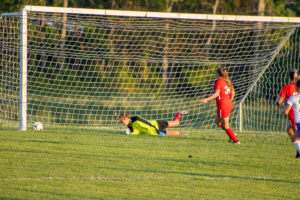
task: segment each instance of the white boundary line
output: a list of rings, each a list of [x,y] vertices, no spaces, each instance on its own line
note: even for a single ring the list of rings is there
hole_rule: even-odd
[[[175,13],[153,12],[128,11],[114,10],[92,9],[69,8],[57,7],[33,6],[24,6],[24,10],[25,9],[30,12],[50,12],[76,14],[98,15],[117,16],[143,17],[156,18],[184,19],[212,20],[236,21],[262,22],[267,22],[296,23],[300,23],[300,18],[294,17],[286,17],[264,16],[251,16],[219,15],[197,14]]]

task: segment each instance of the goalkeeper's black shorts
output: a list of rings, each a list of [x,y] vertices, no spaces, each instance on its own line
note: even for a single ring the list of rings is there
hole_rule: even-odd
[[[160,129],[157,129],[161,132],[166,133],[166,130],[164,129],[168,128],[168,121],[162,120],[157,120],[158,128]]]

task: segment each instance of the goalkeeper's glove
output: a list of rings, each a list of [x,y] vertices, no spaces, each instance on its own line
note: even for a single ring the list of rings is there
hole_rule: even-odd
[[[124,132],[125,135],[131,135],[131,133],[130,129],[126,129]]]

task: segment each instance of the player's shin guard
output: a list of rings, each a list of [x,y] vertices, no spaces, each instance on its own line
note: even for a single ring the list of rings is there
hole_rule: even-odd
[[[238,140],[234,132],[231,128],[229,128],[225,130],[227,134],[233,142],[237,142]]]

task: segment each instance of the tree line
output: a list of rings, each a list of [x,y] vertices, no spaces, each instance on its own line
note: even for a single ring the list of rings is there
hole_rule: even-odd
[[[300,16],[300,0],[0,0],[0,13],[19,12],[24,5],[47,6],[72,7],[81,8],[104,9],[129,10],[146,11],[174,12],[187,13],[219,14],[238,15],[255,15],[276,16],[295,17]]]

